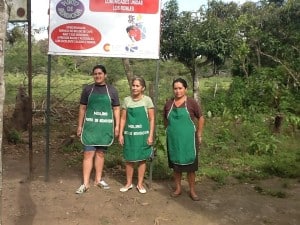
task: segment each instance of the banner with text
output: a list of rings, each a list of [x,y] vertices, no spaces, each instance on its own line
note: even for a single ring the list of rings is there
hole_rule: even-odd
[[[49,49],[48,54],[55,55],[70,55],[93,56],[111,57],[132,58],[140,58],[159,59],[160,27],[160,18],[161,4],[160,0],[50,0],[49,21]]]

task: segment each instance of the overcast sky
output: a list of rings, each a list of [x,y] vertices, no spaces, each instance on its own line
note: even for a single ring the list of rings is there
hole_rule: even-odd
[[[49,5],[49,0],[31,0],[32,10],[32,24],[33,28],[38,28],[45,27],[45,29],[48,25],[48,15],[47,13]],[[179,7],[180,11],[193,11],[197,10],[203,5],[207,4],[207,0],[177,0]],[[247,0],[234,0],[234,2],[241,4]],[[169,0],[161,0],[162,2],[162,7],[164,3],[168,1]],[[232,0],[223,0],[223,2],[229,2]]]
[[[32,22],[33,26],[38,27],[43,27],[48,25],[48,16],[47,12],[49,4],[49,0],[31,0],[32,4]],[[207,0],[177,0],[179,7],[181,11],[192,11],[197,10],[203,5],[207,4]],[[247,0],[233,0],[236,2],[241,4]],[[164,3],[168,1],[169,0],[162,0],[162,7]],[[223,2],[230,2],[230,0],[223,0]]]

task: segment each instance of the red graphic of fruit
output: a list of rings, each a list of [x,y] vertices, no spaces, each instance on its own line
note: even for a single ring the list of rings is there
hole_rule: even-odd
[[[141,31],[138,27],[134,26],[131,26],[127,28],[127,31],[130,38],[135,41],[140,41],[142,36],[142,32]]]

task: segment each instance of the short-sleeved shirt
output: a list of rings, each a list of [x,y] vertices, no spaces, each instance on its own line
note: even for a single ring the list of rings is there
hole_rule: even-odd
[[[120,106],[120,103],[117,90],[111,85],[99,85],[95,84],[91,84],[89,85],[88,85],[83,89],[80,100],[80,104],[85,105],[87,105],[89,96],[93,90],[94,95],[95,94],[107,94],[107,91],[108,90],[111,100],[112,104],[112,107]],[[107,86],[107,88],[106,90],[106,86]]]
[[[195,119],[199,119],[202,115],[202,113],[201,108],[200,108],[198,103],[193,98],[189,97],[187,97],[186,103],[188,111],[192,120],[195,121]],[[167,119],[167,117],[172,107],[173,101],[174,103],[174,99],[171,99],[167,101],[164,107],[164,118]],[[181,108],[185,107],[185,103],[182,104],[182,105],[177,108]],[[175,104],[173,107],[176,107]]]
[[[192,98],[191,97],[187,97],[186,103],[188,112],[189,112],[191,118],[194,122],[195,124],[195,120],[200,118],[202,116],[202,112],[200,107],[198,103]],[[198,170],[198,154],[197,156],[192,164],[186,165],[181,165],[173,164],[170,160],[169,154],[168,156],[168,163],[170,168],[173,168],[174,171],[179,172],[193,172]],[[164,107],[164,118],[167,120],[168,115],[172,107],[172,105],[174,103],[174,99],[169,99],[166,103]],[[195,135],[195,139],[197,151],[198,153],[199,144],[196,138],[196,132]],[[185,107],[185,103],[184,103],[177,108],[183,108]],[[173,106],[174,107],[176,107],[175,104]],[[196,125],[198,125],[197,122]]]
[[[124,109],[139,107],[144,106],[146,111],[151,108],[154,108],[154,105],[151,98],[149,96],[143,95],[142,99],[141,99],[137,101],[133,100],[131,96],[125,97],[124,101],[121,106],[123,110]]]

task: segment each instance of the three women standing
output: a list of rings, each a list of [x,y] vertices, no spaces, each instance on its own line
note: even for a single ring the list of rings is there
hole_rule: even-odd
[[[118,94],[115,88],[106,84],[106,71],[104,66],[98,65],[93,68],[93,75],[95,83],[86,87],[83,91],[81,96],[78,122],[77,135],[81,137],[82,142],[85,146],[83,164],[83,184],[77,189],[76,193],[80,194],[86,192],[89,187],[89,179],[93,164],[93,160],[95,157],[95,184],[102,188],[109,189],[108,184],[102,180],[102,173],[104,162],[104,153],[107,147],[111,145],[115,136],[119,136],[119,142],[123,147],[123,155],[126,162],[126,184],[120,190],[120,192],[126,192],[133,188],[133,182],[134,164],[138,162],[138,179],[136,189],[143,194],[147,192],[143,184],[146,167],[146,161],[151,156],[154,139],[155,114],[154,105],[150,97],[144,95],[146,84],[144,79],[136,76],[131,83],[131,95],[125,98],[122,104],[121,117],[120,112]],[[195,190],[195,173],[198,169],[198,149],[202,139],[202,133],[204,122],[204,118],[198,104],[193,98],[187,97],[187,83],[183,78],[178,78],[172,84],[173,88],[174,98],[167,101],[164,107],[164,123],[166,128],[168,156],[169,167],[174,170],[175,191],[171,193],[171,197],[178,197],[181,193],[181,180],[183,172],[187,172],[187,176],[190,190],[189,194],[192,200],[196,201],[200,200]]]

